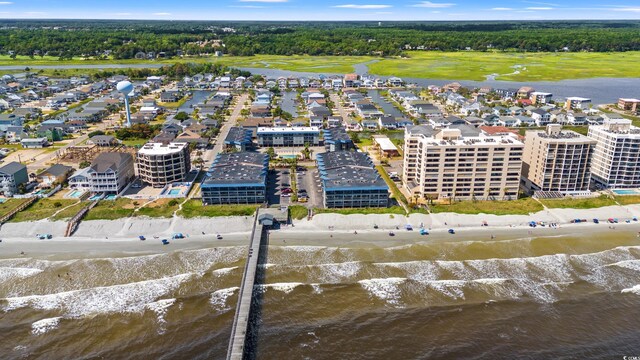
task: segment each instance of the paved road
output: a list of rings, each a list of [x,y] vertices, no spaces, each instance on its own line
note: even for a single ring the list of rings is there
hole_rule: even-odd
[[[46,163],[54,162],[58,154],[62,154],[68,147],[76,146],[84,141],[88,139],[88,131],[87,134],[75,138],[63,146],[55,150],[50,152],[46,151],[41,152],[39,155],[35,156],[35,161],[31,161],[31,159],[27,159],[23,156],[20,157],[23,162],[27,162],[27,168],[30,173],[40,169],[50,167]],[[101,122],[97,124],[97,128],[91,131],[104,130],[110,123]]]
[[[210,166],[217,154],[221,153],[223,151],[224,141],[229,132],[231,127],[236,126],[237,122],[240,117],[241,112],[244,107],[244,103],[247,101],[249,94],[242,94],[238,99],[230,117],[223,125],[217,138],[216,143],[211,151],[207,151],[204,157],[205,163],[205,167]]]
[[[340,116],[345,120],[349,118],[349,112],[343,107],[341,103],[341,99],[339,97],[336,93],[330,93],[330,97],[331,101],[335,104],[336,109],[337,109]]]

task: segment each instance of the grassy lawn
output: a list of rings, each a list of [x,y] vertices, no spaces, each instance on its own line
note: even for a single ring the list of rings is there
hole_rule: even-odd
[[[140,147],[147,143],[150,140],[146,139],[135,139],[131,140],[121,140],[122,144],[132,147]]]
[[[392,193],[393,199],[394,197],[397,201],[402,202],[406,205],[407,204],[407,200],[405,197],[398,188],[396,184],[392,181],[384,168],[380,165],[379,164],[376,168],[389,187]]]
[[[507,52],[468,52],[409,52],[409,59],[392,58],[386,59],[369,65],[369,72],[378,75],[434,79],[485,80],[487,75],[498,74],[497,79],[509,81],[553,81],[571,79],[602,77],[625,78],[640,77],[640,69],[636,65],[640,60],[640,52],[600,53],[529,53]]]
[[[172,216],[174,211],[178,209],[179,204],[184,200],[182,199],[158,199],[135,212],[136,216],[145,216],[155,218],[167,218]]]
[[[158,106],[166,107],[167,108],[172,109],[176,109],[180,107],[186,103],[189,99],[191,97],[187,95],[183,97],[183,98],[176,102],[161,102],[159,101],[157,102]]]
[[[361,214],[394,214],[405,215],[406,213],[404,209],[400,206],[392,206],[394,207],[382,208],[343,208],[339,209],[335,208],[329,209],[324,209],[314,208],[314,214],[329,213],[340,214],[344,215]]]
[[[308,210],[306,207],[299,205],[292,205],[294,206],[289,206],[289,213],[291,218],[293,219],[300,220],[308,216]]]
[[[112,220],[124,218],[132,216],[134,209],[135,209],[134,200],[126,198],[119,198],[113,201],[109,200],[103,200],[98,203],[99,204],[89,211],[84,220]],[[140,203],[140,200],[136,201]]]
[[[9,222],[18,222],[42,220],[48,218],[58,211],[65,207],[78,202],[78,200],[64,199],[40,199],[24,210],[16,214]]]
[[[18,207],[26,201],[28,200],[26,199],[7,199],[6,201],[0,204],[0,217],[2,217],[6,215]]]
[[[432,213],[453,212],[463,214],[478,214],[482,213],[500,215],[525,215],[543,210],[543,206],[532,198],[524,198],[522,199],[507,201],[463,201],[455,202],[450,205],[439,204],[430,206]]]
[[[78,203],[63,210],[59,213],[52,217],[51,220],[56,221],[68,220],[70,219],[78,213],[81,209],[90,204],[90,202],[86,201],[82,202],[78,202]]]
[[[563,208],[586,209],[595,208],[616,205],[615,201],[606,195],[602,195],[596,198],[576,199],[559,199],[555,200],[547,199],[541,201],[544,205],[550,208]]]
[[[235,216],[248,216],[253,215],[258,207],[258,205],[215,205],[203,206],[202,201],[193,199],[187,201],[182,207],[182,208],[177,214],[185,218],[204,217]]]
[[[624,205],[640,204],[640,195],[629,195],[627,196],[615,196],[615,199],[619,204]]]

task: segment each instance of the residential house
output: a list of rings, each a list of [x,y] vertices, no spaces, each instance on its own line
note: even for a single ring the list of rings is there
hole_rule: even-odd
[[[551,122],[551,114],[541,109],[536,109],[531,111],[531,116],[534,120],[537,126],[541,127],[545,126]]]
[[[96,145],[102,147],[108,147],[113,146],[118,144],[118,142],[115,138],[114,136],[108,135],[96,135],[90,138],[91,143],[92,142]]]
[[[84,190],[89,191],[91,188],[91,180],[89,172],[91,168],[87,166],[86,168],[80,169],[73,173],[69,178],[68,184],[71,189]]]
[[[90,183],[90,188],[91,192],[96,193],[119,194],[126,188],[133,179],[135,175],[134,164],[134,160],[132,155],[128,153],[116,152],[105,152],[99,154],[92,163],[88,172]]]
[[[21,163],[15,162],[11,162],[1,167],[0,168],[0,190],[6,197],[10,197],[18,193],[19,188],[21,184],[27,184],[29,180],[28,181],[28,176],[27,167]]]
[[[20,142],[23,148],[41,148],[45,147],[49,145],[49,142],[47,138],[22,138]]]
[[[66,181],[69,174],[73,171],[72,167],[59,164],[55,164],[47,169],[41,173],[37,175],[37,180],[40,184],[39,187],[50,187],[55,184],[62,184]]]

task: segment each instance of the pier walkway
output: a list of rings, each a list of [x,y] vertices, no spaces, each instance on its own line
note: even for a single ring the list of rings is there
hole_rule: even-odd
[[[258,264],[260,248],[264,230],[264,226],[259,222],[260,208],[255,215],[253,230],[251,236],[251,241],[248,250],[248,255],[240,288],[232,330],[227,355],[227,360],[241,360],[246,358],[246,351],[245,346],[247,342],[247,335],[251,314],[251,308]]]

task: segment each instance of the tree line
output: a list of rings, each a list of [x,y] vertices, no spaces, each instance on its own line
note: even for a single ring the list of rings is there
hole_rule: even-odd
[[[220,22],[194,21],[122,21],[108,20],[97,21],[67,20],[0,20],[0,53],[35,57],[48,55],[65,59],[81,56],[99,59],[132,59],[141,54],[160,53],[167,57],[181,55],[196,55],[221,51],[228,54],[249,56],[259,54],[290,55],[298,54],[317,55],[401,55],[408,49],[451,51],[470,49],[474,50],[535,51],[590,51],[603,52],[640,50],[640,21],[562,21],[460,22]]]

